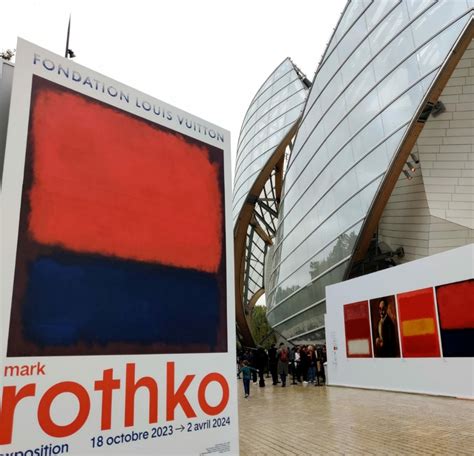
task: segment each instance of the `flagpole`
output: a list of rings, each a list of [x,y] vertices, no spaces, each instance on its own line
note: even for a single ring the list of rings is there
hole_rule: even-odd
[[[68,58],[69,42],[70,34],[71,16],[71,14],[69,17],[67,33],[66,45],[65,52],[65,58]]]

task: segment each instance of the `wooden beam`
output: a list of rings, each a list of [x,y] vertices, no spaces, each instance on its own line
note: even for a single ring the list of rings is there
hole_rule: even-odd
[[[276,164],[275,169],[275,182],[276,204],[279,209],[281,198],[283,182],[283,172],[285,155],[284,152],[279,162]]]
[[[255,216],[253,214],[250,224],[254,227],[255,231],[262,240],[268,245],[273,245],[273,240],[269,237],[267,233],[258,222]]]
[[[290,142],[294,135],[301,118],[300,117],[282,140],[280,144],[262,169],[253,185],[249,191],[248,196],[240,212],[234,228],[234,267],[235,289],[235,302],[236,318],[243,344],[250,347],[255,347],[255,342],[251,333],[249,323],[251,318],[251,314],[246,314],[243,299],[243,291],[245,267],[245,246],[248,226],[252,218],[255,204],[272,172],[283,157],[287,146]]]

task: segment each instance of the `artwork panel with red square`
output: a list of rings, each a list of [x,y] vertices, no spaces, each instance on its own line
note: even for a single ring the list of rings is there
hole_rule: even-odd
[[[397,294],[400,328],[402,352],[403,357],[440,357],[440,349],[434,301],[434,296],[432,287],[423,289]]]
[[[443,285],[436,287],[436,293],[440,326],[441,338],[444,357],[474,357],[474,280],[470,279],[465,281]]]
[[[363,301],[344,305],[344,318],[346,341],[346,349],[347,357],[352,358],[372,358],[372,353],[369,314],[367,301]]]
[[[7,354],[12,357],[43,356],[67,356],[222,352],[227,350],[224,161],[223,150],[141,117],[35,75],[32,80],[30,115],[25,156],[25,164]]]

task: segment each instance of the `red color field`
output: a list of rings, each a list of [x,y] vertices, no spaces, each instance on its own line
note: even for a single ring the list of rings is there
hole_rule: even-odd
[[[223,241],[223,212],[221,191],[219,185],[219,163],[211,163],[208,150],[188,141],[181,135],[172,133],[141,119],[78,94],[44,87],[36,95],[32,121],[32,129],[34,141],[33,184],[30,194],[30,207],[29,232],[37,242],[50,245],[59,245],[69,250],[195,269],[215,273],[221,260]]]
[[[397,295],[398,304],[402,351],[404,357],[440,357],[440,352],[439,338],[435,310],[433,288],[427,288],[404,293]]]
[[[441,328],[449,330],[454,329],[474,328],[474,280],[471,280],[439,286],[437,289],[437,296]]]

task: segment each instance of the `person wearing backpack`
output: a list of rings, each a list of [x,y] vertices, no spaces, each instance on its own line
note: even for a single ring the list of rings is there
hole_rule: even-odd
[[[278,363],[278,373],[280,376],[282,384],[282,388],[286,386],[286,378],[288,374],[289,354],[288,349],[284,344],[285,343],[280,343],[279,348],[277,353]]]

